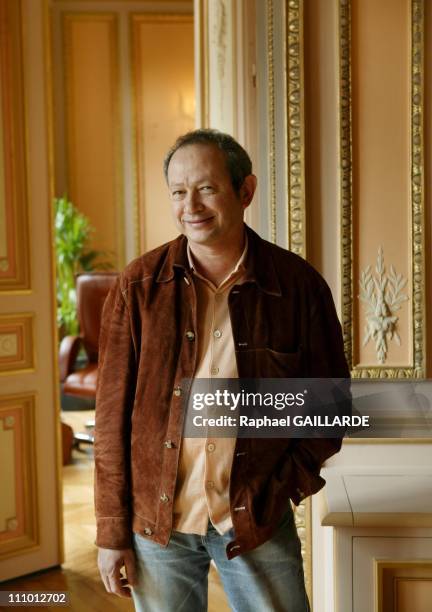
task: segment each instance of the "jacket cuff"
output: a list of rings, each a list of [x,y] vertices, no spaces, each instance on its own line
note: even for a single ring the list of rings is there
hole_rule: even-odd
[[[99,517],[96,519],[97,533],[95,544],[99,547],[118,550],[132,548],[132,534],[131,521],[129,517]]]
[[[325,486],[326,482],[324,478],[319,475],[312,475],[308,478],[302,480],[302,489],[299,485],[293,490],[290,496],[294,504],[297,506],[305,499],[310,496],[316,493]]]

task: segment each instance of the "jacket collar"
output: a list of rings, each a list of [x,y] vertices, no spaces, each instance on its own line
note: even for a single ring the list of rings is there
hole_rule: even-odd
[[[248,252],[245,264],[245,282],[255,282],[261,290],[271,295],[280,296],[281,292],[280,285],[277,273],[271,253],[271,245],[257,234],[245,224],[245,228],[248,236]],[[187,254],[187,238],[183,235],[181,235],[171,242],[167,253],[157,278],[157,282],[167,282],[173,280],[175,275],[175,267],[184,271],[189,270],[189,264]]]

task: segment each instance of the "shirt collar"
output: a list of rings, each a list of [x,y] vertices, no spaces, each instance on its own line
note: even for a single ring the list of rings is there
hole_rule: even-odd
[[[248,238],[248,249],[245,262],[245,281],[251,281],[256,282],[260,289],[269,294],[278,296],[282,295],[278,276],[272,254],[272,249],[278,248],[263,239],[245,224],[246,233]],[[182,234],[169,244],[168,250],[157,277],[157,282],[162,283],[172,281],[175,275],[174,272],[176,268],[185,271],[189,268],[187,253],[187,238]]]
[[[245,263],[248,251],[248,237],[247,232],[244,233],[245,239],[245,245],[242,253],[239,259],[232,270],[227,276],[227,278],[231,276],[241,270],[245,270]],[[193,272],[196,272],[194,262],[193,255],[188,242],[187,247],[187,256],[190,270]]]

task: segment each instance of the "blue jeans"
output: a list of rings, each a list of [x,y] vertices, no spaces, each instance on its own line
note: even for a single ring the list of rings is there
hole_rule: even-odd
[[[136,612],[207,612],[208,576],[211,558],[215,563],[232,610],[236,612],[309,612],[309,606],[305,589],[300,544],[293,517],[293,511],[289,509],[272,538],[254,550],[228,560],[225,551],[226,546],[233,538],[233,529],[221,536],[209,522],[206,536],[173,532],[168,546],[165,548],[134,533],[134,544],[137,561],[138,583],[132,591]]]

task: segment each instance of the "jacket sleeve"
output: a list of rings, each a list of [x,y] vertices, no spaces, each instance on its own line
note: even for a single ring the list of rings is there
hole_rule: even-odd
[[[306,337],[305,356],[307,376],[311,378],[332,378],[349,379],[351,374],[345,357],[342,332],[330,290],[327,284],[321,279],[321,285],[311,308]],[[307,438],[294,440],[294,447],[291,452],[292,464],[287,466],[291,476],[290,497],[297,506],[305,498],[317,492],[325,485],[325,481],[320,475],[320,471],[323,464],[327,459],[340,450],[342,443],[342,438]]]
[[[127,302],[127,293],[121,276],[109,293],[104,304],[99,341],[99,357],[96,401],[94,454],[95,458],[95,508],[97,528],[96,545],[104,548],[120,549],[131,547],[130,468],[130,422],[135,392],[136,374],[136,351],[134,345]]]

